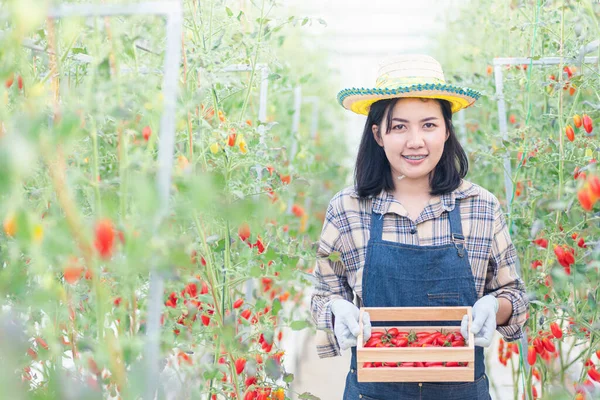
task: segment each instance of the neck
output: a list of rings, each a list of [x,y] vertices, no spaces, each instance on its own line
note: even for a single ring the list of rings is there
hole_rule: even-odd
[[[429,182],[428,175],[422,178],[416,179],[412,179],[405,177],[399,180],[396,178],[400,175],[396,174],[394,176],[395,188],[395,192],[401,194],[405,196],[416,197],[429,197],[431,189]]]

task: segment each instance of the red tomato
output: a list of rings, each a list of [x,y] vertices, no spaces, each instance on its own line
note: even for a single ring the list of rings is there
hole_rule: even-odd
[[[589,135],[593,130],[593,122],[591,118],[586,114],[584,114],[583,117],[583,125],[585,130]]]
[[[244,302],[244,300],[240,298],[241,299],[236,300],[233,304],[233,308],[236,309],[242,306]]]
[[[112,251],[114,242],[114,238],[115,234],[112,222],[108,219],[102,219],[97,222],[95,230],[95,238],[94,245],[101,257],[105,259],[109,259],[112,255]]]
[[[463,347],[465,346],[465,342],[463,338],[462,340],[456,340],[452,342],[451,341],[451,346],[454,347]]]
[[[577,114],[573,116],[573,119],[575,127],[580,128],[582,125],[582,117]]]
[[[408,339],[404,337],[402,338],[396,338],[392,339],[392,344],[393,344],[397,347],[407,347],[408,345]]]
[[[445,365],[447,367],[456,367],[460,366],[458,362],[450,361],[452,362],[446,362]]]
[[[238,235],[242,241],[246,241],[250,236],[250,228],[248,224],[247,223],[243,223],[239,228],[238,231]]]
[[[587,211],[591,211],[593,208],[594,204],[592,200],[588,191],[584,188],[580,190],[577,192],[578,199],[583,209]]]
[[[543,346],[546,350],[552,353],[556,350],[555,346],[550,339],[546,338],[542,339],[542,341]]]
[[[151,135],[152,131],[150,127],[149,126],[145,126],[142,131],[142,135],[145,141],[148,141]]]
[[[554,322],[550,324],[550,328],[555,338],[558,339],[562,338],[563,334],[563,333],[559,325],[555,322]]]
[[[544,350],[544,348],[542,342],[539,338],[535,338],[533,341],[533,345],[535,349],[538,354],[542,354]]]
[[[419,339],[419,343],[423,345],[424,344],[432,344],[436,338],[442,335],[440,332],[434,332],[430,334],[428,335],[430,336],[423,337]]]
[[[588,181],[589,185],[589,188],[592,194],[596,197],[600,198],[600,177],[594,175],[590,176],[590,177]]]
[[[398,334],[398,329],[396,328],[392,328],[387,331],[387,334],[393,336],[397,336]]]
[[[426,362],[425,365],[426,367],[439,366],[443,366],[443,362]]]
[[[245,367],[246,363],[246,359],[242,357],[236,360],[235,361],[235,366],[236,372],[238,375],[242,373]]]
[[[236,138],[236,134],[234,133],[230,134],[229,133],[228,140],[228,145],[231,147],[235,146]]]
[[[600,382],[600,372],[596,370],[595,366],[593,366],[589,369],[588,370],[588,374],[591,379],[597,382]]]
[[[527,360],[529,364],[531,366],[535,364],[536,360],[536,352],[537,352],[534,346],[533,345],[529,345],[531,346],[528,346],[528,351]]]
[[[571,125],[567,125],[566,130],[566,135],[569,141],[573,142],[575,137],[574,131]]]

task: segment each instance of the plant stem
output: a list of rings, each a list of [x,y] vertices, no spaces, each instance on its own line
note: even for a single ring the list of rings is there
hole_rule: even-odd
[[[262,35],[264,16],[264,8],[265,0],[262,0],[261,7],[261,11],[259,27],[257,43],[256,46],[256,50],[252,64],[252,68],[247,92],[244,101],[238,122],[241,124],[244,119],[245,112],[247,107],[251,91],[252,91],[253,80],[255,75],[258,58],[260,52],[260,48],[262,39]]]

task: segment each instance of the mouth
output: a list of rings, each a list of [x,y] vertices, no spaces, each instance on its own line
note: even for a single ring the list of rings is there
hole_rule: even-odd
[[[418,161],[422,160],[428,156],[426,155],[403,155],[401,156],[407,160],[414,161]]]

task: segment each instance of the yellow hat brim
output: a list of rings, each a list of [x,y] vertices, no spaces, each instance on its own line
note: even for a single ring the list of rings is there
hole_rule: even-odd
[[[341,91],[338,95],[338,100],[343,107],[358,114],[368,115],[371,105],[380,100],[395,98],[405,98],[409,97],[428,98],[435,98],[450,101],[452,112],[453,113],[470,106],[482,95],[478,92],[470,89],[454,87],[449,85],[433,85],[424,90],[419,86],[416,85],[411,87],[406,87],[395,89],[358,89],[354,88]]]

